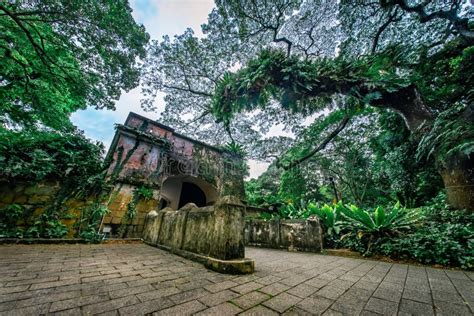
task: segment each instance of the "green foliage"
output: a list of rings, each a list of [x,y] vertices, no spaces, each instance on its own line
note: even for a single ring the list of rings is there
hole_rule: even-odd
[[[136,207],[138,202],[136,199],[132,198],[132,199],[127,205],[127,211],[125,215],[125,217],[130,223],[136,215],[137,213]]]
[[[374,152],[373,160],[373,164],[370,171],[373,172],[375,185],[378,189],[378,195],[375,202],[383,205],[393,200],[399,201],[407,207],[411,208],[420,206],[436,196],[443,187],[442,179],[437,170],[433,160],[420,160],[416,158],[418,143],[418,139],[412,135],[404,125],[403,119],[395,113],[387,111],[380,111],[377,122],[380,126],[380,130],[375,136],[370,139],[370,150]]]
[[[144,186],[139,186],[141,187],[136,188],[133,193],[137,200],[138,200],[142,199],[147,201],[153,198],[153,190],[149,188]]]
[[[56,213],[52,213],[47,210],[35,220],[32,226],[27,229],[23,237],[40,238],[61,238],[65,236],[68,232],[68,228],[62,223],[60,219],[60,215]]]
[[[9,181],[22,181],[33,184],[50,179],[62,179],[62,187],[60,200],[69,196],[77,196],[81,197],[100,194],[106,188],[105,173],[102,158],[105,149],[101,143],[93,143],[78,131],[66,133],[33,130],[16,132],[0,128],[0,177]]]
[[[64,180],[63,186],[69,188],[73,194],[86,195],[90,193],[100,193],[105,185],[102,162],[102,157],[104,150],[103,145],[99,143],[91,143],[82,133],[76,132],[65,133],[45,131],[11,131],[0,128],[0,177],[12,182],[20,180],[32,183],[36,183],[51,178]]]
[[[458,39],[447,43],[440,50],[433,54],[429,54],[425,49],[420,55],[420,59],[415,68],[416,73],[418,78],[417,85],[430,107],[439,112],[445,111],[453,107],[455,111],[459,104],[468,104],[472,102],[473,94],[472,86],[474,85],[474,46],[464,44],[462,40]]]
[[[328,105],[331,95],[339,93],[348,95],[362,104],[368,104],[375,100],[381,99],[383,93],[392,93],[409,86],[413,79],[409,74],[397,71],[397,67],[402,63],[402,51],[392,48],[384,51],[383,53],[358,59],[347,59],[343,57],[337,57],[332,59],[302,60],[297,57],[287,57],[283,52],[274,50],[263,50],[243,68],[236,73],[227,73],[217,85],[212,103],[213,113],[217,118],[228,125],[234,114],[259,108],[264,109],[273,97],[280,101],[283,108],[293,112],[309,115]]]
[[[79,237],[87,241],[92,242],[100,242],[103,238],[102,234],[100,234],[98,230],[99,230],[102,219],[109,211],[106,206],[100,203],[96,202],[82,211],[81,218],[76,224],[79,232]]]
[[[423,216],[423,220],[419,225],[415,226],[406,234],[396,236],[395,238],[385,239],[379,242],[377,251],[383,254],[399,258],[405,258],[414,259],[422,263],[448,265],[471,269],[474,267],[474,213],[466,211],[454,210],[445,203],[445,194],[441,194],[427,205],[417,210]]]
[[[278,216],[283,219],[296,219],[301,217],[301,213],[300,209],[296,207],[293,203],[289,202],[291,203],[286,204],[279,208],[279,211]]]
[[[225,150],[237,156],[241,157],[245,157],[246,155],[246,153],[244,148],[242,145],[235,142],[229,142],[224,146],[224,150]]]
[[[409,210],[401,208],[398,203],[387,210],[380,206],[372,210],[366,210],[353,205],[345,205],[341,202],[331,205],[325,204],[321,207],[317,204],[309,203],[305,212],[302,212],[302,218],[307,218],[308,216],[315,215],[319,218],[326,231],[325,240],[326,246],[339,248],[346,247],[356,250],[368,255],[372,253],[374,245],[384,238],[396,236],[411,229],[420,220],[420,216],[416,210]]]
[[[17,232],[16,237],[53,238],[60,238],[66,235],[69,229],[60,221],[66,218],[64,203],[68,198],[82,198],[86,197],[94,199],[98,198],[106,188],[105,175],[102,158],[104,149],[101,143],[92,143],[79,132],[65,132],[30,130],[16,131],[0,129],[0,177],[12,183],[23,182],[33,185],[42,181],[61,179],[61,187],[54,198],[52,203],[31,225],[25,222],[26,232],[16,226],[18,221],[10,221],[7,228]],[[79,225],[83,231],[85,230],[83,221],[88,221],[89,211],[86,210]],[[91,227],[97,227],[94,222]]]
[[[383,238],[391,237],[405,232],[412,228],[419,219],[419,214],[414,210],[401,209],[398,203],[387,211],[381,206],[376,207],[374,211],[368,211],[360,208],[354,205],[350,205],[341,208],[341,213],[349,222],[345,224],[351,238],[358,238],[360,243],[356,244],[356,248],[359,252],[363,249],[363,255],[371,255],[375,244]]]
[[[16,223],[20,218],[23,214],[23,207],[17,204],[10,204],[0,209],[0,222],[2,226],[4,225],[8,227],[9,226],[15,225]]]
[[[425,134],[421,140],[418,149],[417,156],[418,160],[424,157],[428,159],[434,155],[440,164],[445,162],[447,158],[451,157],[457,154],[468,156],[474,153],[474,125],[472,121],[474,114],[464,117],[462,115],[466,110],[466,105],[460,105],[452,107],[438,115],[429,133]]]
[[[340,233],[341,225],[339,218],[340,218],[340,209],[343,208],[342,203],[343,202],[339,202],[339,203],[332,206],[325,204],[321,207],[313,203],[309,203],[307,207],[309,213],[317,216],[321,221],[325,229],[325,232],[328,236],[337,235]]]
[[[403,230],[409,229],[413,225],[419,220],[418,214],[413,210],[402,209],[398,203],[387,210],[380,206],[376,207],[374,211],[370,212],[353,205],[346,206],[340,209],[343,216],[351,222],[351,226],[361,234],[375,234],[380,235],[398,233]]]
[[[16,204],[10,204],[0,209],[0,237],[5,237],[9,238],[14,237],[21,237],[22,231],[16,228],[17,223],[24,213],[24,209],[20,205]]]
[[[419,55],[419,64],[413,65],[409,57],[398,47],[390,47],[379,53],[355,58],[346,58],[342,56],[330,59],[302,59],[297,56],[287,56],[281,51],[264,50],[236,73],[229,73],[217,85],[212,104],[214,116],[228,126],[236,114],[258,110],[264,111],[273,105],[272,100],[277,100],[286,111],[306,117],[324,109],[329,110],[326,122],[318,122],[322,130],[326,129],[333,119],[346,113],[340,109],[334,109],[329,101],[339,101],[338,96],[345,95],[345,105],[352,111],[358,111],[365,105],[391,109],[402,115],[413,132],[417,129],[425,133],[430,129],[432,111],[445,108],[452,108],[460,103],[460,109],[457,113],[465,112],[472,96],[472,48],[458,40],[446,46],[453,48],[444,50],[433,56],[437,62],[449,65],[448,69],[459,67],[463,69],[449,80],[438,80],[441,75],[434,77],[424,65],[431,62],[424,54]],[[469,154],[473,151],[472,134],[472,115],[464,119],[457,119],[455,115],[448,117],[442,114],[435,122],[433,130],[422,139],[421,149],[429,154],[434,152],[441,161],[445,158],[443,152]],[[313,142],[303,139],[304,146],[298,146],[288,155],[298,157],[303,156],[315,147]],[[408,111],[399,104],[412,103],[417,110]],[[424,93],[420,97],[426,104],[413,103],[420,91]],[[425,127],[418,126],[425,121]],[[401,160],[406,157],[396,157]],[[450,87],[454,84],[456,88]]]
[[[422,263],[458,266],[470,269],[474,268],[474,254],[472,250],[474,245],[474,214],[466,211],[453,210],[445,203],[445,195],[441,194],[425,207],[413,209],[405,209],[397,205],[386,207],[379,206],[374,209],[368,210],[352,205],[344,205],[340,202],[332,205],[325,204],[321,206],[310,202],[306,207],[297,209],[293,204],[288,204],[281,207],[278,213],[263,213],[260,218],[268,220],[274,218],[291,219],[305,219],[311,216],[317,216],[320,220],[325,229],[325,243],[326,247],[347,248],[358,251],[367,256],[378,254],[386,255],[394,258],[415,260]]]
[[[148,37],[143,28],[134,21],[127,1],[94,0],[78,2],[62,0],[33,1],[4,1],[0,6],[1,17],[0,22],[0,53],[2,57],[0,64],[2,83],[0,90],[0,124],[29,128],[36,125],[45,125],[54,129],[65,131],[72,127],[68,117],[72,112],[90,106],[113,109],[123,90],[127,91],[137,86],[139,77],[139,58],[143,58]]]
[[[249,205],[256,206],[263,204],[264,200],[264,196],[261,192],[261,188],[259,184],[256,179],[251,179],[248,181],[244,181],[244,185],[246,200]]]
[[[320,219],[326,230],[325,243],[326,247],[341,248],[348,248],[360,252],[365,255],[382,254],[393,258],[414,260],[426,264],[437,264],[449,266],[457,266],[471,270],[474,266],[474,213],[466,211],[454,210],[445,203],[445,194],[441,194],[424,207],[413,209],[404,209],[396,205],[387,209],[379,206],[374,210],[365,210],[352,205],[344,206],[340,203],[333,205],[325,205],[321,207],[312,203],[308,204],[308,210]]]
[[[124,236],[129,224],[131,224],[137,213],[137,205],[141,200],[145,200],[145,201],[149,200],[153,198],[153,190],[144,186],[136,188],[133,192],[132,198],[127,205],[127,211],[124,217],[128,224],[124,223],[120,226],[118,233],[119,235]]]
[[[280,198],[288,203],[293,203],[300,206],[301,201],[306,190],[306,184],[302,173],[299,168],[293,168],[283,172],[280,178],[280,185],[278,195]]]

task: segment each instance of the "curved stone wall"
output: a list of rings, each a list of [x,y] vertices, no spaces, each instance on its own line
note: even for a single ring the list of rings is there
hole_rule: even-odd
[[[253,261],[245,258],[244,231],[244,220],[245,206],[241,204],[237,198],[225,197],[214,205],[200,208],[190,203],[178,210],[167,208],[160,211],[152,211],[147,215],[143,236],[145,242],[171,251],[180,255],[201,261],[215,270],[232,273],[253,273]]]

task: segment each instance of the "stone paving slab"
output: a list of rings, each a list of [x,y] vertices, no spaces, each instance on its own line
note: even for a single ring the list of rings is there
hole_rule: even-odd
[[[474,297],[474,272],[455,271],[408,265],[268,249],[246,248],[246,256],[255,259],[256,269],[253,275],[238,276],[221,274],[205,269],[202,265],[144,244],[60,245],[0,245],[0,315],[165,315],[333,315],[473,315]]]

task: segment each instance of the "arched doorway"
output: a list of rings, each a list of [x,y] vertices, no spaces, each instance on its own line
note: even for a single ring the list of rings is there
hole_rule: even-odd
[[[202,207],[206,206],[207,201],[206,200],[206,196],[204,192],[196,185],[192,183],[188,182],[184,182],[183,181],[181,190],[179,203],[178,208],[182,207],[188,203],[193,203],[197,205],[198,207]]]
[[[217,191],[214,187],[202,179],[190,176],[174,176],[166,179],[163,183],[161,190],[161,199],[164,203],[160,203],[160,210],[166,206],[170,207],[173,209],[178,209],[189,203],[193,203],[200,207],[214,204],[216,201],[218,196]]]

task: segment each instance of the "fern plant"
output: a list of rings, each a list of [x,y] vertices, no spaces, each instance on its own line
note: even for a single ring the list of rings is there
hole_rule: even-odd
[[[465,111],[465,105],[459,105],[447,110],[439,115],[436,119],[431,130],[421,140],[418,147],[417,155],[417,159],[420,160],[424,158],[428,159],[436,153],[439,162],[443,161],[450,156],[460,153],[468,156],[474,153],[474,124],[467,119],[463,118],[461,114]]]

